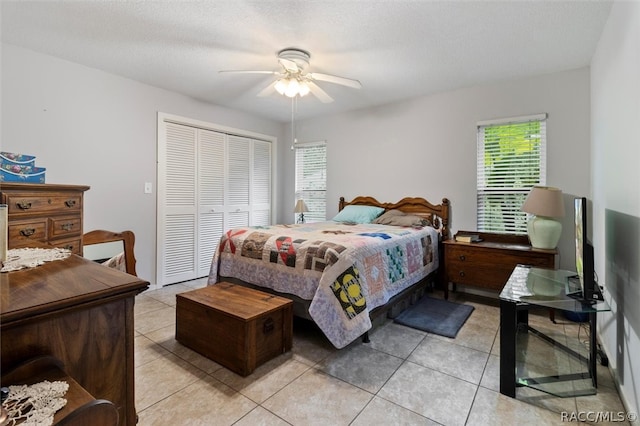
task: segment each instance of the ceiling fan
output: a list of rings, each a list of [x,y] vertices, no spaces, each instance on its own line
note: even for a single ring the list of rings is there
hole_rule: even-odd
[[[256,95],[262,97],[272,94],[274,91],[291,98],[298,96],[305,96],[310,93],[316,96],[321,102],[326,103],[333,102],[333,99],[322,89],[315,83],[319,81],[341,85],[357,89],[362,87],[361,83],[357,80],[328,74],[307,72],[309,66],[310,56],[309,52],[296,48],[287,48],[278,52],[277,58],[281,69],[276,71],[242,70],[223,70],[218,72],[224,73],[267,74],[272,74],[278,77],[277,79]]]

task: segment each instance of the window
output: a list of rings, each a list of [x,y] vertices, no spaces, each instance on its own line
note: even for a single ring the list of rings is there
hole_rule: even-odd
[[[324,142],[302,143],[296,144],[295,167],[296,176],[295,179],[295,192],[296,200],[303,199],[305,202],[309,211],[304,214],[306,222],[326,221],[326,143]]]
[[[526,234],[527,214],[520,210],[532,186],[546,184],[546,113],[540,115],[499,120],[486,121],[478,123],[477,156],[477,227],[479,231],[513,234]]]

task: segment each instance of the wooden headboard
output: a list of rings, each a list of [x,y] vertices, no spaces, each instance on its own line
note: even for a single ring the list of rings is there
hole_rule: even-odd
[[[419,197],[406,197],[396,203],[383,203],[370,196],[359,196],[348,202],[344,198],[340,196],[339,209],[340,212],[346,205],[364,205],[382,207],[386,211],[396,209],[408,213],[424,217],[430,220],[433,227],[439,231],[443,240],[449,239],[449,216],[450,202],[447,198],[443,198],[441,204],[435,205],[424,199]]]

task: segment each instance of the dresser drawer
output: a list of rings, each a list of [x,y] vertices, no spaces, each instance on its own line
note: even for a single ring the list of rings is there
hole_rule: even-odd
[[[65,217],[58,217],[49,219],[49,239],[58,238],[76,235],[79,235],[81,232],[81,218],[78,216],[69,216]]]
[[[41,219],[10,222],[8,228],[9,248],[23,247],[31,245],[35,242],[45,242],[47,238],[47,222],[46,218],[41,218]]]
[[[510,266],[510,259],[505,260],[502,256],[495,253],[491,256],[491,251],[485,250],[479,247],[452,246],[447,248],[446,257],[446,263],[447,277],[448,281],[454,282],[465,285],[473,285],[493,289],[501,290],[512,272],[514,266]]]
[[[79,215],[82,210],[82,194],[72,193],[66,194],[62,193],[50,194],[44,194],[22,193],[7,193],[8,214],[17,216],[28,215],[55,214],[70,212],[77,212]]]
[[[501,290],[508,279],[514,268],[508,269],[489,267],[482,268],[472,267],[467,263],[455,263],[451,265],[447,265],[447,281],[465,285],[479,286],[490,289]]]
[[[538,253],[533,251],[500,250],[491,248],[467,246],[455,246],[451,245],[446,247],[447,262],[457,262],[478,268],[487,267],[493,268],[502,266],[512,270],[516,265],[521,264],[543,267],[554,268],[554,255],[546,255],[542,256]]]
[[[49,244],[55,247],[67,249],[71,251],[72,253],[77,255],[82,256],[82,241],[80,237],[75,237],[77,238],[73,238],[51,241],[50,240]]]

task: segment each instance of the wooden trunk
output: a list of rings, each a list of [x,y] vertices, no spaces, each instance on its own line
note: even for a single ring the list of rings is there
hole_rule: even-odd
[[[292,346],[292,322],[293,302],[289,299],[224,282],[215,285],[183,293],[177,295],[176,318],[176,340],[190,348],[243,376],[251,374],[256,367],[280,354],[290,350]]]

